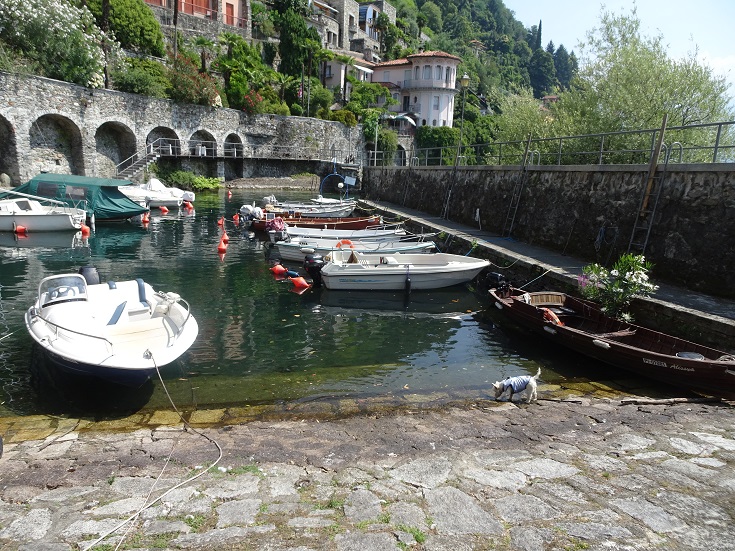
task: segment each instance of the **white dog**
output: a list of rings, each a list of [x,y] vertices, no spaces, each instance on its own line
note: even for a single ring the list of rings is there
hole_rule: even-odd
[[[522,376],[509,377],[504,380],[493,383],[493,387],[496,400],[500,398],[506,390],[510,389],[508,400],[512,402],[513,394],[519,392],[527,392],[527,397],[526,402],[529,403],[533,400],[537,400],[537,381],[541,372],[540,367],[535,376],[530,376],[526,375]]]

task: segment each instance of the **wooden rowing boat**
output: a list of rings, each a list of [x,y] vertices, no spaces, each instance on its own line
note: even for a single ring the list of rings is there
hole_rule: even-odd
[[[518,325],[561,345],[606,363],[652,379],[698,392],[727,399],[735,399],[735,356],[729,352],[718,350],[607,316],[593,303],[559,292],[528,292],[502,284],[489,291],[496,307],[509,319]]]

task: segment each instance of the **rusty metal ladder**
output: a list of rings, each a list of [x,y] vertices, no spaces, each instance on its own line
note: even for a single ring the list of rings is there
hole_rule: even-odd
[[[658,163],[663,145],[663,140],[666,128],[667,116],[665,114],[655,149],[652,154],[644,188],[628,246],[627,253],[633,253],[644,254],[647,246],[653,225],[656,211],[666,175],[670,154],[668,150],[665,155],[663,167],[659,170]]]
[[[521,197],[524,189],[529,177],[528,169],[529,161],[529,151],[531,140],[530,134],[526,144],[522,162],[522,172],[513,189],[509,206],[506,218],[501,235],[503,237],[510,237],[512,232]]]

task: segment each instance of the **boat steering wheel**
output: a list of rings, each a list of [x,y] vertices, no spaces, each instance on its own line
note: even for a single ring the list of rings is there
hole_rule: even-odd
[[[76,296],[77,292],[75,287],[63,286],[56,289],[51,292],[51,299],[55,300],[56,299],[64,297],[72,297]]]

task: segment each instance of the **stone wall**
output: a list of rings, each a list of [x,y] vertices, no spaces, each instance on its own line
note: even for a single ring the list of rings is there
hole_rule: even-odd
[[[194,139],[207,139],[216,143],[218,151],[223,151],[225,142],[241,144],[246,152],[245,158],[228,160],[216,159],[201,164],[208,175],[224,179],[228,174],[235,178],[247,174],[255,176],[256,167],[261,167],[269,174],[277,170],[284,176],[304,171],[304,165],[292,166],[290,161],[277,159],[252,163],[247,157],[248,147],[271,145],[299,150],[312,149],[332,149],[342,152],[360,152],[365,146],[360,128],[349,128],[340,123],[304,117],[287,117],[272,115],[249,116],[238,110],[183,104],[115,91],[91,89],[39,77],[27,77],[0,72],[0,173],[7,173],[14,186],[22,183],[42,171],[70,173],[89,176],[114,177],[115,166],[135,153],[144,151],[147,143],[160,136],[180,140],[185,144]],[[178,158],[182,168],[195,167],[194,159]]]
[[[608,264],[627,251],[647,177],[648,165],[609,166],[535,166],[529,168],[515,215],[511,235],[519,240],[569,254],[587,261]],[[646,258],[655,264],[654,276],[666,281],[717,296],[735,298],[735,167],[730,164],[668,166],[645,252]],[[362,196],[387,201],[438,216],[445,212],[448,219],[500,235],[507,235],[512,216],[511,199],[525,176],[518,166],[482,167],[438,167],[372,168],[364,170]]]

